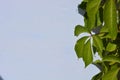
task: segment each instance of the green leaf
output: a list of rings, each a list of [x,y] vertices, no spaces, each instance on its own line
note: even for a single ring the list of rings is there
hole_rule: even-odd
[[[85,42],[88,37],[89,36],[84,36],[86,37],[83,37],[76,42],[75,47],[75,51],[77,55],[78,59],[79,58],[83,57],[83,50],[85,43]]]
[[[105,3],[104,13],[104,17],[105,27],[108,28],[110,36],[111,36],[111,39],[115,40],[117,35],[117,15],[115,1],[113,0],[107,0],[106,5]]]
[[[86,6],[87,2],[86,1],[82,1],[81,4],[78,5],[78,11],[79,9],[86,10]]]
[[[101,25],[102,24],[101,20],[100,16],[101,18],[99,10],[96,15],[96,25],[97,27]]]
[[[96,15],[99,9],[99,6],[101,2],[101,0],[89,0],[87,4],[87,9],[86,7],[88,18],[88,27],[89,29],[93,29],[95,26],[96,19]]]
[[[98,51],[100,56],[102,57],[102,54],[101,54],[104,48],[103,43],[100,37],[96,35],[94,36],[93,37],[93,45],[97,48],[97,52]]]
[[[106,46],[106,51],[112,52],[113,51],[116,49],[117,45],[113,43],[108,43],[107,48]]]
[[[101,33],[104,32],[109,32],[108,28],[105,26],[103,26],[100,31]]]
[[[84,18],[84,25],[87,29],[88,25],[88,19],[86,18]]]
[[[88,0],[83,0],[84,2],[88,2]]]
[[[85,67],[87,67],[91,62],[92,64],[93,58],[91,47],[91,43],[89,39],[84,46],[83,53],[83,59],[85,63]]]
[[[80,25],[77,25],[75,28],[74,35],[77,36],[82,33],[84,32],[88,32],[88,30],[84,27]]]
[[[106,73],[104,75],[102,79],[103,80],[118,80],[117,77],[118,72],[120,69],[118,68],[114,68],[110,70]]]
[[[103,61],[106,61],[115,63],[117,63],[115,62],[120,63],[120,58],[119,58],[115,56],[105,56],[103,59]]]
[[[111,36],[107,27],[105,26],[103,26],[100,31],[100,33],[104,34],[102,36],[102,38],[111,38]]]

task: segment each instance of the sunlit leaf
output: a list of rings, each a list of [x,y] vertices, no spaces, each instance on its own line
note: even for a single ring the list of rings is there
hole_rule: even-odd
[[[84,46],[83,53],[83,59],[85,63],[85,67],[87,67],[91,62],[92,64],[93,58],[91,47],[91,43],[89,39]]]
[[[109,32],[108,28],[105,26],[102,27],[100,32]]]
[[[91,29],[95,27],[96,15],[99,9],[99,6],[101,2],[101,0],[89,0],[87,4],[87,9],[86,7],[88,18],[88,28]]]
[[[82,0],[82,2],[79,6],[78,4],[78,10],[80,14],[84,17],[84,26],[77,25],[75,28],[74,35],[78,37],[78,36],[81,37],[76,43],[75,46],[75,50],[78,58],[82,58],[85,64],[85,68],[86,67],[90,64],[92,64],[96,66],[100,71],[100,73],[99,73],[92,78],[92,80],[118,80],[118,76],[120,76],[120,72],[118,75],[118,73],[120,69],[119,67],[120,63],[120,35],[118,29],[119,31],[120,18],[120,14],[119,16],[120,11],[118,9],[119,0]],[[100,60],[97,60],[93,62],[93,56],[96,52],[101,58]],[[86,32],[90,35],[86,37],[85,36],[87,35],[82,35],[82,36],[79,34]],[[85,37],[82,37],[83,36]]]
[[[100,33],[104,34],[103,35],[102,38],[111,38],[111,36],[109,32],[109,29],[105,26],[103,26],[100,31]]]
[[[108,28],[110,36],[112,37],[110,38],[114,40],[115,38],[116,40],[117,32],[117,15],[115,1],[113,0],[107,0],[106,5],[105,3],[104,13],[104,17],[105,27]]]
[[[75,50],[78,58],[84,57],[83,56],[83,50],[85,43],[85,42],[88,37],[86,37],[88,36],[84,37],[78,40],[76,44],[75,45]]]
[[[80,25],[78,25],[75,27],[74,34],[75,36],[79,36],[78,35],[84,32],[88,32],[88,30],[84,27]]]
[[[107,48],[106,46],[106,51],[109,51],[110,52],[115,50],[117,46],[117,45],[112,43],[108,43]]]
[[[117,63],[115,62],[120,63],[120,58],[119,58],[115,56],[108,56],[110,55],[103,57],[103,61],[104,61],[112,62]]]
[[[104,48],[103,43],[99,36],[95,35],[94,37],[93,35],[93,45],[98,49],[96,50],[100,53],[102,53],[102,52]],[[102,56],[102,54],[98,54],[101,56]]]

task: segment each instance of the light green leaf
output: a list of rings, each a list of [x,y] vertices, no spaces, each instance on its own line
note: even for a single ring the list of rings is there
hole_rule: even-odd
[[[93,58],[91,47],[91,43],[89,39],[84,46],[83,53],[83,59],[85,63],[85,67],[87,67],[91,62],[92,64]]]
[[[118,68],[114,68],[110,70],[106,73],[104,75],[102,79],[103,80],[118,80],[117,77],[118,72],[120,69]]]
[[[105,56],[103,59],[103,61],[107,61],[115,63],[118,62],[116,63],[120,63],[120,58],[119,58],[115,56]]]
[[[97,48],[97,52],[98,51],[100,56],[102,57],[102,54],[101,54],[104,48],[103,43],[100,37],[96,35],[94,36],[93,37],[93,45]]]
[[[103,26],[100,31],[101,33],[104,32],[109,32],[108,28],[105,26]]]
[[[108,43],[107,48],[106,46],[106,51],[112,52],[113,51],[116,49],[117,45],[113,43]]]
[[[93,29],[95,26],[96,19],[96,15],[99,9],[99,6],[101,2],[101,0],[89,0],[87,4],[87,9],[86,7],[88,18],[88,27],[89,29]]]
[[[110,36],[111,36],[111,39],[115,40],[117,35],[117,15],[115,1],[113,0],[107,0],[106,5],[105,3],[104,13],[104,17],[105,27],[108,28]]]
[[[77,25],[75,28],[74,35],[77,36],[82,33],[84,32],[88,32],[88,30],[84,27],[80,25]]]
[[[85,42],[88,37],[89,36],[86,36],[82,38],[77,41],[75,45],[75,51],[77,55],[78,59],[79,58],[83,57],[83,50],[85,43]]]

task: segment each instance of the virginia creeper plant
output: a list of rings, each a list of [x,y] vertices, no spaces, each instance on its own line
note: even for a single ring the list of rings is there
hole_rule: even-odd
[[[86,67],[90,64],[94,64],[96,67],[100,69],[100,72],[94,76],[93,76],[91,80],[120,80],[120,0],[82,0],[82,1],[78,6],[78,10],[80,14],[84,17],[84,25],[76,25],[75,27],[74,34],[76,37],[81,36],[79,35],[83,33],[87,33],[90,35],[86,35],[77,40],[75,46],[75,51],[78,58],[82,58],[85,64],[85,68]],[[96,55],[97,53],[100,57],[100,59],[96,60],[94,60],[95,53]]]

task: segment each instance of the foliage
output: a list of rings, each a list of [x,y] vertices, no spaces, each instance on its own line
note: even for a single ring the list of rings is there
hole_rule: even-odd
[[[84,19],[84,25],[79,25],[75,26],[74,34],[77,38],[80,34],[84,33],[88,33],[90,35],[88,36],[84,36],[78,40],[77,41],[75,45],[75,51],[77,55],[78,58],[82,58],[85,64],[85,68],[86,67],[90,64],[93,64],[100,69],[100,73],[99,73],[92,78],[92,80],[119,80],[120,76],[120,0],[82,0],[81,4],[78,5],[78,10],[81,15],[83,15]],[[101,59],[99,60],[94,61],[94,56],[97,52],[98,53]]]

